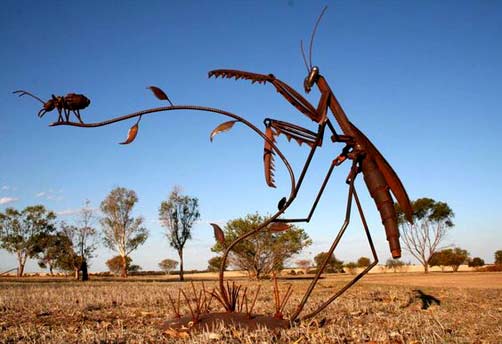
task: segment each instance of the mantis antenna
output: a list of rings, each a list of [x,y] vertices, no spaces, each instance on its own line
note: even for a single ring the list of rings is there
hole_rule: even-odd
[[[326,5],[323,9],[316,22],[314,28],[312,32],[309,49],[309,60],[310,66],[309,71],[312,67],[312,56],[313,44],[316,32],[319,24],[322,18],[328,7]]]

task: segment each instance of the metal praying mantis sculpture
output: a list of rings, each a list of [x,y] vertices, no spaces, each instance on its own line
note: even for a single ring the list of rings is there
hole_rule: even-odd
[[[211,142],[216,134],[230,130],[236,122],[245,125],[258,134],[264,141],[264,150],[263,155],[265,179],[268,187],[275,187],[274,174],[274,156],[278,156],[284,164],[289,174],[291,185],[289,196],[280,200],[277,211],[257,228],[241,236],[226,246],[224,234],[218,225],[212,224],[217,241],[225,247],[219,274],[219,286],[209,294],[221,303],[227,314],[234,312],[235,316],[231,321],[239,321],[244,298],[247,306],[247,294],[239,296],[240,288],[225,282],[224,271],[229,254],[238,243],[264,230],[279,232],[289,230],[288,223],[309,222],[334,169],[350,159],[351,165],[346,181],[348,185],[348,197],[346,207],[345,219],[323,262],[295,310],[287,321],[283,319],[282,311],[289,295],[284,295],[280,307],[276,305],[276,313],[274,318],[280,322],[272,326],[283,326],[314,317],[372,269],[377,264],[378,259],[363,211],[354,184],[358,175],[362,173],[366,185],[379,211],[393,258],[399,258],[401,254],[397,217],[391,191],[404,213],[408,221],[412,222],[412,210],[408,196],[399,178],[390,165],[372,143],[348,118],[326,80],[320,73],[319,68],[312,65],[312,46],[316,30],[325,8],[315,24],[310,43],[310,63],[307,64],[302,43],[302,51],[307,71],[307,75],[304,81],[304,90],[308,94],[314,86],[318,88],[321,95],[317,106],[313,105],[290,86],[277,78],[272,74],[265,75],[236,70],[221,69],[210,71],[208,77],[244,79],[259,84],[271,83],[278,92],[300,112],[317,124],[317,130],[313,131],[291,123],[268,118],[264,120],[265,128],[264,132],[242,117],[226,111],[209,107],[190,105],[174,105],[160,88],[153,86],[149,87],[158,99],[168,101],[170,105],[144,110],[96,123],[85,123],[81,120],[79,110],[88,106],[90,102],[84,95],[70,94],[64,97],[53,96],[47,103],[27,91],[15,91],[21,96],[27,94],[42,102],[43,108],[39,113],[40,118],[48,111],[57,109],[59,113],[58,121],[49,125],[54,126],[64,125],[88,128],[103,126],[133,118],[138,118],[137,122],[130,128],[127,139],[121,144],[129,144],[136,138],[142,116],[154,113],[175,110],[191,110],[217,113],[233,119],[221,124],[213,130],[210,136]],[[300,316],[313,290],[350,222],[352,200],[355,201],[374,260],[370,265],[310,313]],[[297,196],[316,150],[324,143],[325,130],[330,132],[332,142],[345,144],[339,155],[334,158],[329,167],[316,197],[307,216],[303,218],[281,218]],[[282,134],[300,144],[304,143],[311,148],[297,180],[289,162],[277,146],[275,138]],[[199,311],[203,308],[202,296],[194,290]],[[338,133],[328,113],[332,114],[342,133]],[[70,110],[74,112],[79,122],[69,121]],[[178,308],[173,304],[174,311],[180,319],[178,294]],[[186,323],[178,319],[171,324],[180,326]],[[201,321],[202,317],[194,317],[191,307],[192,320]],[[250,310],[246,321],[252,321],[253,317]],[[64,110],[65,118],[60,114]],[[277,288],[277,299],[280,300]]]

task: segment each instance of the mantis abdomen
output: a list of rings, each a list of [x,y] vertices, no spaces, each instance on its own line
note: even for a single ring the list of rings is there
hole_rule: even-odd
[[[397,222],[397,216],[394,206],[394,202],[389,191],[390,188],[374,160],[370,157],[364,157],[360,165],[362,170],[365,182],[380,214],[385,230],[391,253],[393,258],[401,258],[401,250],[399,240],[399,232]]]

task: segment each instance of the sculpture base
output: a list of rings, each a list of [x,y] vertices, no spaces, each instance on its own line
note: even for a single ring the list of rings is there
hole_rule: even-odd
[[[194,323],[191,316],[186,316],[169,320],[164,323],[162,328],[167,331],[171,330],[187,332],[208,329],[217,329],[222,323],[225,327],[232,326],[238,328],[250,330],[255,330],[259,328],[266,328],[270,330],[283,329],[289,328],[290,324],[289,320],[275,318],[271,316],[256,314],[250,316],[246,313],[234,312],[224,312],[220,313],[207,313],[200,315],[198,321]]]

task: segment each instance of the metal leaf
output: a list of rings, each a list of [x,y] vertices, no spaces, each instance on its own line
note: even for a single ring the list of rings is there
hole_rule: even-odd
[[[210,141],[212,142],[215,135],[216,135],[222,132],[229,131],[233,126],[237,120],[231,120],[233,121],[228,121],[223,123],[219,125],[211,132],[210,137]]]
[[[274,168],[274,153],[272,150],[272,144],[268,141],[275,142],[274,132],[270,126],[265,129],[266,130],[265,134],[268,140],[265,140],[263,157],[264,163],[264,170],[266,182],[269,187],[275,188],[274,173],[273,174]]]
[[[164,91],[159,88],[155,86],[146,87],[151,90],[156,97],[160,100],[166,100],[171,104],[169,105],[173,106],[173,104],[168,97]]]
[[[214,234],[216,239],[220,244],[224,246],[225,244],[225,239],[224,234],[221,228],[217,224],[211,223],[210,225],[212,226],[214,230]]]
[[[121,145],[129,144],[134,141],[137,135],[139,128],[139,121],[135,124],[129,129],[127,138],[124,142],[120,142]]]
[[[273,232],[280,232],[285,231],[291,228],[291,225],[288,224],[283,222],[275,222],[270,225],[269,225],[268,229]]]

